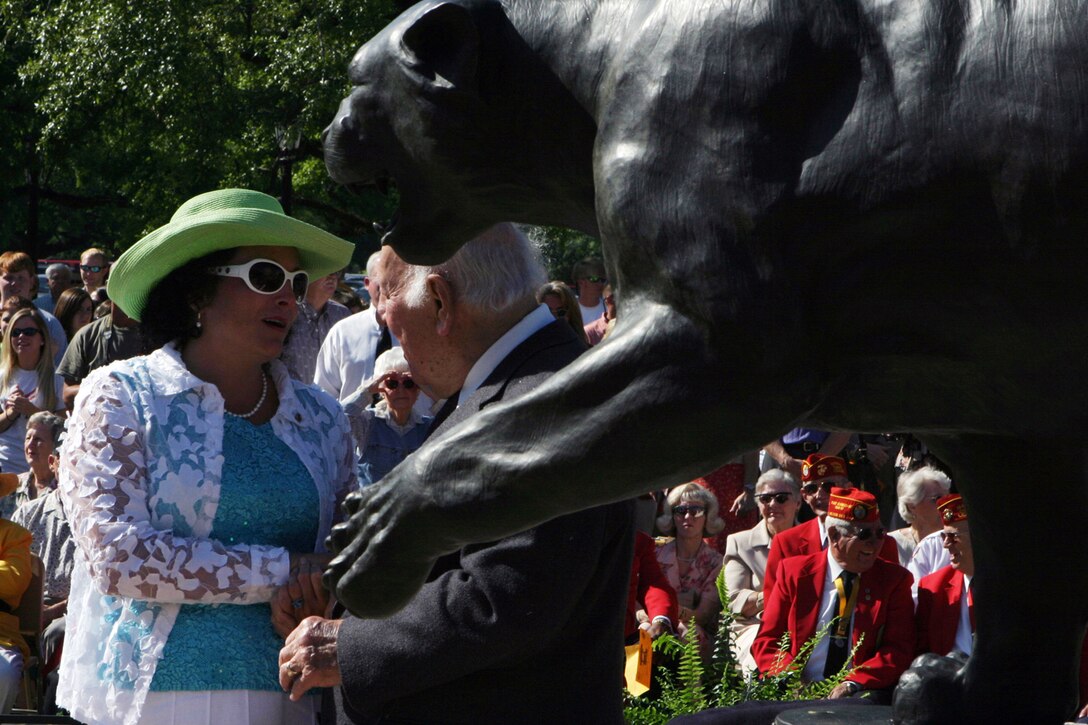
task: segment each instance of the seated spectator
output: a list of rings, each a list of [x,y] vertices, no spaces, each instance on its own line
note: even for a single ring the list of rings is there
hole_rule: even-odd
[[[974,573],[973,556],[966,508],[961,495],[953,494],[941,497],[938,507],[943,526],[940,536],[944,547],[950,555],[950,564],[923,578],[918,587],[916,622],[917,626],[917,654],[929,652],[944,655],[956,650],[968,655],[972,653],[975,627],[970,586]]]
[[[824,522],[826,518],[830,492],[834,486],[849,486],[846,463],[842,458],[817,453],[806,457],[801,470],[802,483],[801,490],[803,499],[816,514],[815,518],[777,536],[772,540],[764,576],[764,590],[767,598],[771,597],[779,563],[785,558],[813,553],[827,547],[829,540]],[[894,542],[885,537],[881,541],[880,556],[887,561],[898,563],[898,553]]]
[[[607,284],[604,288],[602,293],[605,309],[604,315],[585,325],[584,329],[589,345],[593,346],[602,341],[613,327],[616,316],[616,306],[611,284]]]
[[[55,314],[62,325],[69,340],[72,341],[78,331],[91,322],[94,310],[90,295],[82,288],[72,288],[63,292],[57,302],[55,309]]]
[[[853,696],[864,690],[877,692],[875,699],[889,703],[891,690],[911,662],[915,645],[914,613],[910,593],[911,575],[901,566],[877,558],[881,542],[885,537],[874,495],[854,488],[833,488],[829,498],[829,511],[825,519],[829,543],[827,550],[783,560],[777,585],[768,592],[763,622],[751,650],[762,673],[779,673],[791,664],[808,641],[823,627],[830,626],[828,633],[813,648],[801,676],[808,682],[821,681],[852,667],[856,670],[828,694],[831,699]],[[779,642],[784,633],[790,632],[789,651],[779,653]],[[858,647],[852,662],[850,656],[853,647]]]
[[[28,530],[32,534],[31,552],[42,560],[43,568],[43,622],[46,626],[41,638],[41,648],[44,664],[42,672],[47,682],[44,713],[55,714],[56,669],[59,664],[71,578],[76,548],[56,489],[57,447],[64,429],[64,421],[53,413],[43,412],[33,415],[28,423],[27,459],[31,466],[31,472],[23,476],[33,475],[36,495],[19,505],[10,519]],[[49,474],[39,473],[43,458]]]
[[[11,318],[17,310],[28,309],[34,305],[27,299],[22,297],[10,297],[0,304],[0,339],[2,339],[5,330]]]
[[[20,632],[19,620],[15,612],[31,581],[31,534],[26,529],[10,521],[0,520],[0,715],[11,711],[19,690],[25,658],[29,656],[29,649]]]
[[[761,518],[753,528],[728,536],[724,561],[724,579],[730,598],[729,607],[735,618],[732,627],[734,653],[740,665],[749,671],[757,668],[750,650],[760,625],[764,604],[763,576],[772,539],[778,534],[794,526],[801,501],[798,484],[788,472],[780,469],[772,469],[762,474],[756,482],[755,495]]]
[[[23,451],[28,470],[17,475],[17,484],[14,491],[0,499],[0,518],[11,520],[13,512],[23,505],[36,499],[40,493],[55,489],[56,477],[50,459],[55,447],[55,438],[59,436],[63,428],[63,419],[50,412],[43,411],[32,415],[27,422]]]
[[[538,302],[548,305],[554,317],[565,320],[570,326],[580,340],[588,346],[589,342],[587,338],[582,319],[581,310],[576,299],[570,289],[565,283],[558,281],[552,281],[542,286],[538,291],[536,296]]]
[[[360,486],[367,486],[379,480],[421,445],[427,436],[432,418],[421,414],[413,408],[421,391],[412,378],[407,361],[401,348],[397,347],[383,352],[376,361],[374,376],[363,383],[359,390],[342,403],[350,423],[359,458],[358,475]],[[369,405],[375,392],[382,396],[376,404]]]
[[[720,604],[717,594],[716,580],[723,563],[719,553],[703,541],[704,535],[717,533],[725,525],[719,516],[719,507],[716,497],[706,489],[694,483],[686,483],[671,490],[667,497],[663,515],[658,519],[658,528],[665,533],[675,532],[675,539],[656,548],[657,557],[662,569],[678,596],[680,624],[678,628],[682,637],[694,616],[699,633],[699,640],[704,648],[704,655],[708,655],[710,640],[706,632],[715,632]]]
[[[942,531],[938,530],[924,537],[915,548],[907,567],[914,578],[912,589],[912,596],[917,604],[918,588],[921,580],[927,576],[946,566],[950,563],[949,552],[944,548],[941,536]]]
[[[678,620],[678,602],[677,595],[661,568],[655,555],[656,547],[653,539],[641,531],[636,531],[635,545],[625,623],[625,638],[628,645],[638,642],[640,629],[646,629],[652,639],[656,639],[666,632],[672,632]]]
[[[949,493],[951,482],[950,478],[943,472],[928,466],[903,473],[898,480],[897,489],[898,511],[908,526],[891,532],[890,537],[896,542],[900,565],[907,567],[915,548],[922,539],[941,528],[941,520],[937,505],[938,500]]]
[[[31,306],[15,311],[10,317],[3,335],[3,348],[0,352],[0,392],[4,398],[3,412],[0,416],[0,464],[5,472],[22,473],[28,470],[24,449],[28,417],[42,410],[63,414],[63,381],[54,371],[47,328],[38,309]]]

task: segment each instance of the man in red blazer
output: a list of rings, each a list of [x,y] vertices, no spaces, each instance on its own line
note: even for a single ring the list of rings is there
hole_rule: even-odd
[[[857,489],[834,488],[830,495],[826,520],[829,542],[828,550],[783,560],[778,581],[767,599],[762,626],[751,649],[761,672],[775,674],[792,665],[801,647],[825,625],[832,624],[827,635],[813,649],[802,673],[805,681],[818,681],[833,675],[844,666],[857,668],[848,679],[830,691],[830,698],[849,697],[863,690],[883,690],[890,702],[890,690],[911,662],[915,646],[914,613],[910,573],[903,567],[877,558],[884,535],[874,495]],[[787,630],[790,634],[789,650],[779,661],[778,640]],[[848,662],[849,651],[864,634],[853,663]]]
[[[917,628],[917,654],[929,652],[945,655],[954,649],[970,655],[973,648],[974,623],[971,609],[972,601],[967,589],[974,574],[973,557],[966,508],[960,494],[950,494],[941,498],[937,504],[944,526],[941,536],[943,545],[949,554],[952,563],[922,578],[919,584],[916,620]]]
[[[780,562],[786,558],[808,554],[825,549],[828,542],[824,522],[827,516],[830,491],[834,486],[850,486],[846,464],[842,458],[817,453],[807,457],[802,465],[802,496],[816,514],[816,518],[776,535],[772,540],[764,576],[764,594],[767,599],[772,593]],[[894,564],[899,562],[897,547],[891,537],[885,537],[879,553],[879,557]]]

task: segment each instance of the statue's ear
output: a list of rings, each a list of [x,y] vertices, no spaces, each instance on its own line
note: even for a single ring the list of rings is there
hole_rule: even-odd
[[[403,33],[402,44],[409,57],[419,66],[418,70],[441,77],[456,87],[464,89],[474,84],[479,54],[479,35],[475,24],[468,10],[459,4],[444,3],[427,10]]]

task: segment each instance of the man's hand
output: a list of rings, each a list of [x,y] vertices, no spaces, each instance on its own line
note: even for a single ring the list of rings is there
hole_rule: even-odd
[[[729,510],[730,514],[737,516],[756,510],[755,498],[753,493],[746,489],[736,497]]]
[[[850,697],[858,691],[856,687],[848,683],[844,682],[834,687],[828,695],[828,699],[838,699]]]
[[[661,636],[672,631],[667,621],[658,619],[650,623],[648,629],[648,633],[652,640],[656,640]]]
[[[298,701],[305,692],[315,687],[335,687],[342,683],[337,657],[337,636],[342,620],[330,620],[312,616],[302,621],[288,637],[279,655],[279,682],[284,691],[289,693],[291,701]]]

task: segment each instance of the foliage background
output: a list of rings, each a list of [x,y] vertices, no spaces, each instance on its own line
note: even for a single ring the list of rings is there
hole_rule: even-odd
[[[202,191],[230,186],[248,187],[279,196],[293,215],[357,242],[355,265],[362,265],[379,243],[372,224],[387,218],[393,205],[378,194],[353,196],[331,182],[324,169],[319,136],[349,88],[345,69],[356,48],[411,3],[385,0],[0,0],[0,248],[25,250],[33,256],[71,258],[91,245],[118,253],[164,222],[182,201]],[[553,272],[566,279],[572,263],[597,241],[565,230],[537,230]]]

